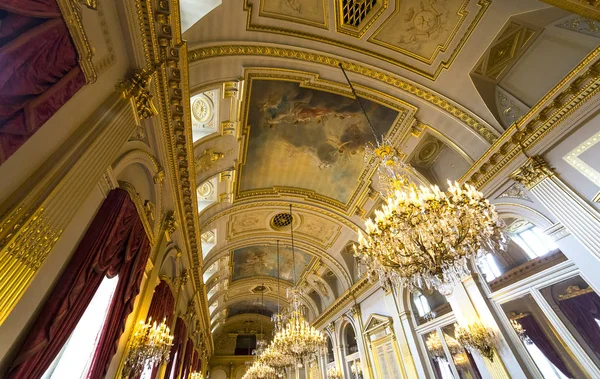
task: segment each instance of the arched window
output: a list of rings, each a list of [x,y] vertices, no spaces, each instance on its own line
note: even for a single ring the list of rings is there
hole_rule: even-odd
[[[345,329],[344,333],[344,337],[346,349],[346,355],[350,355],[358,352],[358,347],[356,337],[354,330],[350,324],[348,324]]]
[[[327,338],[327,363],[332,363],[335,361],[333,347],[331,339],[328,335]]]

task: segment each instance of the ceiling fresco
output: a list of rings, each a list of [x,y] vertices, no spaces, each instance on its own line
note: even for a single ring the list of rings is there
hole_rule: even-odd
[[[231,279],[234,281],[240,279],[256,276],[269,276],[277,278],[277,254],[275,245],[267,245],[265,246],[250,246],[234,250],[232,254],[233,270]],[[279,265],[281,279],[292,283],[294,277],[292,252],[290,247],[280,246],[280,256]],[[296,279],[299,280],[304,269],[312,261],[312,255],[299,249],[295,248],[295,257]]]
[[[309,193],[316,193],[344,204],[348,202],[357,187],[357,182],[364,168],[363,156],[364,144],[374,142],[374,138],[356,100],[335,94],[300,87],[298,83],[275,80],[255,80],[251,84],[246,124],[249,129],[244,163],[240,167],[239,194],[255,190],[271,190],[275,188],[302,189]],[[385,134],[395,121],[398,112],[368,100],[361,100],[378,135]]]
[[[276,300],[268,299],[261,300],[260,296],[255,297],[257,298],[252,299],[248,299],[242,300],[230,305],[229,308],[228,317],[233,317],[237,315],[250,313],[253,314],[258,314],[270,317],[274,313],[276,313],[278,308]]]

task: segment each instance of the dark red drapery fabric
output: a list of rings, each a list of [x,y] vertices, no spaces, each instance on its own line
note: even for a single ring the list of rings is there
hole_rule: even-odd
[[[599,358],[600,356],[600,327],[596,320],[600,320],[600,298],[594,291],[575,297],[559,301],[559,307],[564,314],[575,327],[579,333]]]
[[[187,335],[187,328],[183,319],[177,318],[174,334],[173,345],[170,352],[170,359],[167,365],[165,378],[170,379],[175,379],[179,370],[178,370],[182,363],[183,359],[182,355]],[[171,377],[171,373],[175,364],[175,375]]]
[[[551,343],[533,316],[529,315],[528,316],[518,319],[518,321],[525,331],[525,333],[553,365],[561,371],[565,375],[570,378],[573,377],[564,362]]]
[[[193,346],[193,342],[192,340],[188,338],[185,350],[185,355],[183,360],[182,369],[182,373],[181,378],[183,379],[187,379],[189,375],[190,371],[191,360],[193,353],[194,348]]]
[[[0,6],[0,164],[10,156],[85,84],[85,78],[78,64],[78,55],[58,6],[55,0],[1,0]]]
[[[147,316],[147,320],[152,319],[159,323],[166,319],[166,325],[170,326],[173,318],[174,304],[175,300],[172,292],[167,282],[161,280],[161,282],[155,287],[152,299]]]
[[[38,315],[6,378],[20,379],[24,378],[33,379],[41,377],[64,345],[83,314],[104,277],[119,275],[119,280],[97,350],[102,352],[102,360],[94,359],[93,365],[105,368],[116,348],[115,344],[123,330],[125,319],[133,307],[133,301],[139,290],[139,285],[149,252],[149,243],[134,205],[126,191],[118,189],[112,191],[102,205],[45,303],[42,312]]]

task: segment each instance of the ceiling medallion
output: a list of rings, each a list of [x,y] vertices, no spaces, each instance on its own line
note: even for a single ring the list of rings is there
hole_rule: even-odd
[[[212,117],[212,104],[209,102],[210,100],[204,96],[198,96],[192,103],[192,113],[195,120],[201,123],[205,123],[209,121]]]
[[[470,273],[467,260],[484,252],[491,252],[504,247],[503,223],[493,206],[472,186],[449,182],[449,192],[442,192],[437,185],[419,187],[409,179],[408,173],[413,172],[413,168],[403,162],[400,153],[385,139],[377,137],[366,112],[363,112],[377,142],[377,148],[369,145],[365,148],[365,163],[377,162],[380,182],[383,186],[382,196],[387,199],[381,210],[376,210],[374,218],[366,220],[366,235],[359,231],[359,244],[355,246],[355,255],[365,263],[371,278],[377,277],[385,287],[389,282],[414,290],[418,288],[433,288],[445,295],[450,294],[455,283]],[[341,64],[340,66],[361,108],[362,105]]]

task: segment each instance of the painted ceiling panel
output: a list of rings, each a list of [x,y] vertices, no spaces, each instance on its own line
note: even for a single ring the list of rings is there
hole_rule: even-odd
[[[293,82],[262,80],[253,80],[247,122],[250,131],[244,163],[241,168],[240,192],[281,187],[304,190],[316,193],[346,204],[357,187],[357,181],[365,166],[363,159],[364,144],[373,142],[374,138],[356,100],[331,93],[304,88]],[[363,104],[379,136],[387,132],[399,113],[395,111],[362,98]]]
[[[266,246],[253,246],[237,249],[233,251],[233,266],[232,281],[255,276],[266,276],[277,277],[277,254],[275,245],[268,245]],[[295,248],[295,256],[293,260],[291,248],[282,246],[280,249],[280,258],[279,262],[281,279],[292,283],[294,275],[292,261],[295,260],[296,276],[297,281],[301,278],[302,272],[312,259],[312,255],[299,249]]]

